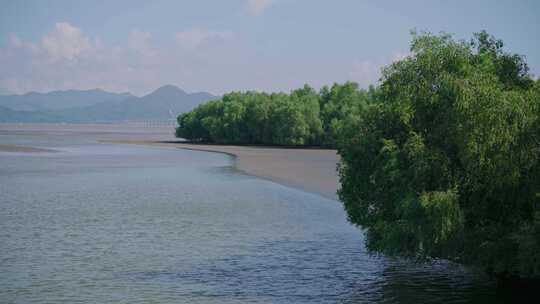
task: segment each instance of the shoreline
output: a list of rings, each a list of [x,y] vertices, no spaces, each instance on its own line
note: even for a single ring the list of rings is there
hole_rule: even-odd
[[[58,152],[57,150],[40,148],[33,147],[27,146],[23,146],[7,144],[0,144],[0,152],[21,153],[51,153]]]
[[[225,154],[233,157],[235,169],[245,174],[269,180],[276,183],[320,195],[326,198],[338,201],[337,191],[339,184],[339,177],[336,169],[339,161],[339,157],[336,150],[326,149],[290,147],[258,146],[223,145],[185,143],[178,141],[125,140],[101,140],[99,142],[121,144],[133,144],[166,147]]]

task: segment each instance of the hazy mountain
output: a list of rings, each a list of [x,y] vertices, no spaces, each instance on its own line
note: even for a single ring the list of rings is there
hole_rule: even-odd
[[[0,96],[0,105],[7,108],[18,111],[34,111],[55,110],[87,106],[103,102],[117,102],[133,96],[128,93],[112,93],[97,89],[92,90],[79,90],[57,91],[46,93],[40,93],[32,92],[21,95],[8,95]]]
[[[218,98],[216,96],[203,92],[191,93],[187,93],[177,87],[170,85],[166,85],[143,97],[138,97],[129,95],[125,98],[120,100],[99,102],[87,106],[53,110],[35,111],[16,111],[6,107],[0,108],[0,122],[110,122],[175,119],[178,114],[192,110],[198,105],[207,101]]]

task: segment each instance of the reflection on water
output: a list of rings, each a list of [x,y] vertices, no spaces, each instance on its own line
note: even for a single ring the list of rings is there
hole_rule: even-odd
[[[46,303],[67,302],[94,303],[113,302],[136,303],[384,303],[466,303],[471,301],[492,302],[496,300],[492,283],[482,276],[457,265],[441,262],[422,264],[367,256],[360,231],[347,223],[345,213],[337,202],[235,172],[230,168],[231,159],[224,155],[193,151],[104,144],[97,144],[90,135],[77,139],[55,135],[42,135],[36,140],[59,149],[60,153],[27,154],[0,153],[0,303]],[[32,137],[23,133],[16,136],[1,135],[2,143],[32,142]]]

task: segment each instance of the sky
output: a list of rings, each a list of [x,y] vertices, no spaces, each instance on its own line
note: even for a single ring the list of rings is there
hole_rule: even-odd
[[[330,1],[306,0],[212,0],[146,1],[128,0],[58,1],[0,0],[0,94],[20,94],[32,91],[43,92],[74,89],[101,89],[114,92],[130,92],[136,95],[146,94],[165,84],[175,85],[189,92],[204,91],[217,94],[241,90],[288,91],[306,83],[316,88],[336,82],[355,81],[362,87],[378,83],[382,67],[409,54],[410,30],[451,33],[458,39],[470,39],[473,33],[483,30],[504,41],[507,51],[524,55],[533,74],[540,75],[540,1],[533,0],[463,1],[383,1],[342,0]]]

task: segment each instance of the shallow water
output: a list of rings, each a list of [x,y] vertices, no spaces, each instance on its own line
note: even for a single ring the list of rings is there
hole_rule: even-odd
[[[95,134],[42,134],[1,132],[0,143],[37,146],[58,149],[57,153],[0,153],[0,303],[312,303],[438,303],[501,302],[506,300],[495,295],[493,283],[480,274],[457,265],[440,261],[421,264],[366,255],[361,231],[350,225],[340,203],[315,195],[235,172],[230,156],[195,151],[97,143]]]

